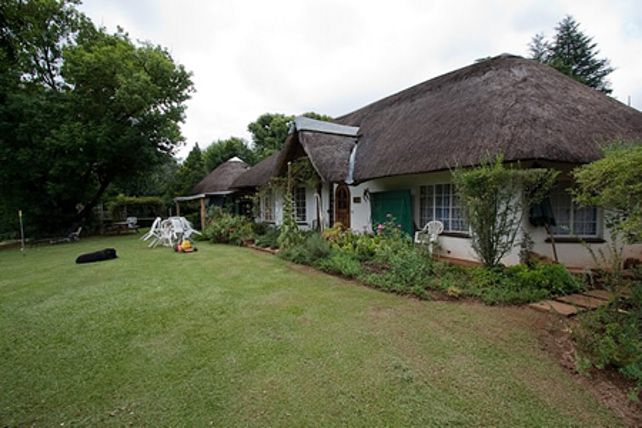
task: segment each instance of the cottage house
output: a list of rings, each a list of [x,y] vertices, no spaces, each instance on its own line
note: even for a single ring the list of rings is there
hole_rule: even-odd
[[[222,207],[227,201],[239,204],[239,198],[235,198],[241,193],[241,189],[232,186],[233,182],[251,167],[238,157],[233,157],[220,165],[213,170],[193,187],[190,194],[174,198],[177,214],[180,215],[180,203],[198,202],[201,225],[201,229],[205,229],[206,219],[206,211],[209,206],[217,206]],[[242,208],[237,207],[237,211],[243,211]]]
[[[295,120],[282,150],[240,175],[232,185],[239,188],[261,188],[274,176],[283,176],[287,170],[287,162],[307,156],[321,182],[316,188],[296,188],[293,195],[297,220],[303,229],[327,226],[338,221],[355,231],[367,233],[389,213],[395,217],[403,229],[410,233],[433,219],[443,222],[445,229],[440,238],[440,254],[456,259],[477,260],[470,244],[469,229],[452,183],[451,170],[457,167],[471,167],[501,154],[506,162],[519,162],[520,167],[547,167],[561,171],[560,179],[551,196],[556,225],[554,230],[560,262],[572,267],[590,266],[593,262],[585,244],[597,249],[606,247],[609,237],[600,208],[575,206],[567,189],[571,185],[569,172],[576,166],[598,159],[601,155],[601,147],[617,139],[642,141],[642,113],[535,61],[504,54],[440,76],[368,105],[328,123],[302,117]],[[282,195],[274,192],[262,198],[258,220],[279,223],[282,218]],[[551,247],[544,229],[532,226],[526,218],[522,229],[530,234],[535,244],[534,252],[551,257]],[[625,248],[625,257],[642,258],[642,245],[632,245]],[[503,262],[511,265],[519,260],[516,248]]]

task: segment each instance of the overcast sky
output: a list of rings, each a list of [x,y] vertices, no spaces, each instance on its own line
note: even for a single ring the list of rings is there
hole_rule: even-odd
[[[188,103],[186,120],[182,127],[187,143],[178,153],[182,158],[197,141],[202,149],[214,140],[235,136],[249,138],[246,125],[265,112],[293,114],[314,111],[335,117],[418,83],[472,63],[475,59],[505,52],[526,56],[528,41],[539,31],[551,36],[555,25],[565,14],[571,14],[580,22],[582,30],[597,42],[603,56],[609,58],[616,71],[610,75],[615,97],[626,103],[629,95],[635,108],[642,110],[642,0],[605,1],[510,1],[330,0],[326,1],[158,0],[85,0],[81,9],[97,24],[112,30],[121,25],[135,40],[148,40],[168,48],[175,60],[193,72],[196,92]]]

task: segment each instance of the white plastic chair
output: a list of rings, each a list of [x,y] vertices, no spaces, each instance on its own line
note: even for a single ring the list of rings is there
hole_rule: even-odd
[[[185,231],[184,223],[182,218],[178,217],[170,217],[169,219],[171,226],[172,245],[173,247],[174,241],[177,243],[183,239]]]
[[[442,222],[437,220],[434,220],[427,223],[421,230],[416,232],[414,240],[417,244],[423,245],[427,245],[429,253],[432,255],[433,249],[433,244],[438,241],[438,236],[444,231],[444,226]]]
[[[154,238],[150,244],[149,247],[153,246],[156,242],[160,239],[161,235],[160,227],[161,219],[160,217],[156,217],[156,218],[152,224],[149,231],[143,235],[140,239],[146,241],[151,238]]]

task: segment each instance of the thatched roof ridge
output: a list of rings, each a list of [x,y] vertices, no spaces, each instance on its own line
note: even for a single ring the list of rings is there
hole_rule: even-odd
[[[584,164],[600,157],[600,145],[617,138],[642,140],[642,113],[572,79],[547,66],[535,61],[507,55],[501,56],[468,66],[417,85],[338,118],[337,123],[360,127],[360,135],[355,166],[355,181],[362,181],[379,177],[443,170],[457,166],[477,165],[484,159],[502,154],[506,161],[527,160],[541,160]]]
[[[192,195],[197,195],[201,194],[205,195],[210,194],[215,194],[219,192],[226,192],[232,190],[232,184],[236,179],[250,168],[249,165],[237,157],[235,157],[223,163],[212,171],[192,188]]]
[[[274,176],[277,161],[280,151],[269,156],[247,170],[235,179],[232,185],[233,188],[252,187],[256,187],[264,185]]]

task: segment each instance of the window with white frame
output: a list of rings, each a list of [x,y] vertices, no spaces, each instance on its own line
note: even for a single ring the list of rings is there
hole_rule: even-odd
[[[299,187],[293,190],[293,197],[295,216],[297,222],[306,222],[306,189],[303,187]]]
[[[596,207],[581,207],[574,203],[570,194],[565,188],[557,187],[551,193],[550,198],[556,225],[552,230],[555,236],[597,237],[599,233],[598,222],[598,211]]]
[[[274,221],[274,200],[273,196],[272,191],[267,191],[263,196],[261,201],[262,203],[262,213],[263,221],[267,221],[270,222]]]
[[[420,186],[419,209],[420,207],[420,227],[433,220],[441,221],[444,225],[444,231],[457,232],[468,232],[469,228],[468,224],[464,217],[464,212],[454,188],[453,184],[435,184],[435,185]]]

